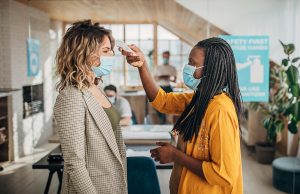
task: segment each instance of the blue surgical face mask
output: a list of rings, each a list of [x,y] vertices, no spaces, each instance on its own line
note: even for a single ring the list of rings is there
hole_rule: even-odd
[[[164,65],[168,65],[169,63],[169,58],[163,58],[163,63]]]
[[[198,69],[202,68],[205,66],[198,67],[192,66],[187,64],[187,65],[184,66],[183,71],[183,78],[185,85],[189,87],[189,88],[193,90],[197,90],[197,87],[200,83],[203,77],[199,79],[194,78],[194,74],[197,68]]]
[[[96,77],[101,77],[107,75],[109,75],[111,72],[113,67],[114,61],[114,57],[110,56],[101,56],[100,59],[100,66],[97,67],[93,66],[92,69],[93,71],[96,75]]]
[[[116,97],[114,96],[110,97],[108,97],[108,99],[113,105],[116,101]]]

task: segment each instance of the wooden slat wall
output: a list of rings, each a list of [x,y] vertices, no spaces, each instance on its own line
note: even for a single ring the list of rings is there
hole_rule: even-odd
[[[156,23],[165,27],[185,41],[192,45],[196,42],[205,38],[206,38],[207,21],[180,5],[174,0],[17,0],[30,6],[35,7],[48,13],[52,19],[61,20],[67,22],[71,22],[84,19],[90,19],[104,23]],[[217,36],[226,33],[214,25],[210,25],[210,36]]]

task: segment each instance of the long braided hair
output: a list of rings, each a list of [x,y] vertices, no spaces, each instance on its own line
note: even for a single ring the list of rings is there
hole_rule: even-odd
[[[204,116],[210,100],[219,92],[225,89],[226,92],[233,102],[239,119],[240,118],[241,108],[241,96],[238,83],[238,79],[237,74],[236,65],[233,52],[229,44],[224,40],[220,38],[215,37],[199,41],[195,46],[195,48],[203,49],[205,54],[203,72],[202,76],[203,78],[197,88],[193,97],[191,101],[185,109],[180,117],[176,123],[173,130],[184,136],[183,137],[184,141],[192,140],[193,136],[198,136],[199,130],[202,120]]]

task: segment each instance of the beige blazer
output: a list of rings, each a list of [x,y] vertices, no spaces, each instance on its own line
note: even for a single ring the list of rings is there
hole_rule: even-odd
[[[120,128],[114,133],[109,119],[103,109],[99,104],[91,93],[87,90],[80,91],[74,87],[69,87],[60,92],[56,100],[54,111],[54,116],[64,158],[64,167],[62,189],[62,193],[95,194],[127,194],[127,179],[126,152],[121,130]]]

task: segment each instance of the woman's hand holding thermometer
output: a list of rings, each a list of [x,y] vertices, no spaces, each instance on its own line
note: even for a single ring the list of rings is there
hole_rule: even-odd
[[[116,40],[116,46],[119,47],[119,51],[126,57],[127,62],[131,65],[135,67],[141,67],[143,66],[145,62],[145,58],[144,55],[140,49],[134,45],[127,45],[123,42],[118,40]]]

